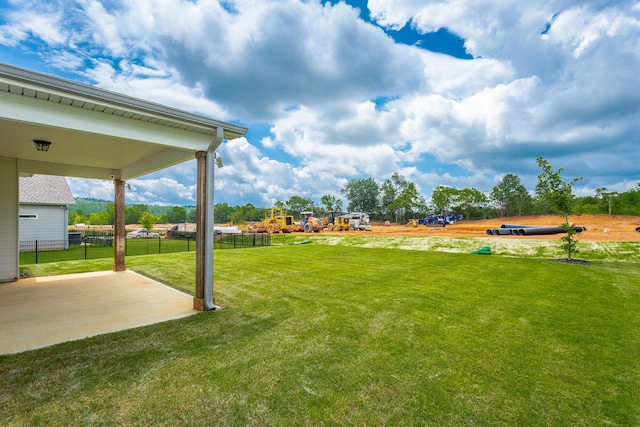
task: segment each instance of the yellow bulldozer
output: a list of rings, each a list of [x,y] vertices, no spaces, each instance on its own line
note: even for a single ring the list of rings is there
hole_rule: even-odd
[[[264,217],[260,223],[252,223],[248,224],[248,232],[253,233],[267,233],[271,234],[278,233],[291,233],[295,228],[293,215],[287,215],[285,211],[282,208],[272,207],[267,210]]]

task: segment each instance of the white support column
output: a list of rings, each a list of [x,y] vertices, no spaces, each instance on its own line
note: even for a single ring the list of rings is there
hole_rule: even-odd
[[[206,218],[205,241],[204,303],[208,310],[215,310],[215,305],[213,291],[213,281],[214,259],[213,245],[214,233],[214,171],[216,166],[215,157],[215,151],[222,142],[224,133],[222,127],[216,128],[216,136],[209,146],[207,153],[206,193]]]

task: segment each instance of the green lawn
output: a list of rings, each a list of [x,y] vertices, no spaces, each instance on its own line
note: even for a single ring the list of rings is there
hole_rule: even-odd
[[[314,244],[216,251],[215,294],[220,310],[147,327],[110,334],[0,358],[0,425],[415,425],[452,426],[640,426],[640,264],[631,262],[567,265],[543,259]],[[127,257],[127,267],[193,293],[195,253]],[[27,267],[35,275],[111,268],[112,259],[45,264]]]
[[[113,258],[114,248],[106,244],[69,245],[68,249],[46,250],[46,241],[36,253],[34,244],[31,251],[24,251],[20,253],[20,265],[37,264],[77,260],[91,260],[103,258]],[[133,256],[195,251],[197,243],[192,239],[125,239],[125,256]],[[257,236],[244,234],[242,235],[226,235],[215,240],[213,248],[220,249],[236,248],[240,246],[256,246],[268,245],[271,236],[264,235]],[[62,245],[62,241],[55,241],[54,246]]]

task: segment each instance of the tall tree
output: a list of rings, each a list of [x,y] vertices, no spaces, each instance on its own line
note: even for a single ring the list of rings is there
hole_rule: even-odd
[[[518,215],[522,215],[524,207],[531,203],[531,197],[522,183],[519,177],[513,174],[506,174],[498,185],[494,187],[490,195],[491,199],[497,206],[500,210],[502,217],[508,216],[517,210]]]
[[[194,208],[194,209],[189,210],[188,214],[187,215],[187,222],[194,223],[196,222],[197,218],[197,209]],[[227,219],[225,219],[221,222],[227,222],[229,221],[228,217]],[[214,220],[216,220],[217,222],[217,220],[214,216]],[[214,207],[214,211],[215,213],[215,209]]]
[[[182,223],[186,222],[187,217],[187,213],[185,208],[181,206],[174,206],[169,210],[167,211],[166,215],[167,219],[167,223],[177,224],[178,223]],[[215,206],[214,211],[215,213]]]
[[[286,209],[288,210],[289,214],[295,217],[300,217],[300,212],[309,210],[314,211],[316,208],[315,203],[309,198],[298,196],[291,196],[286,203]]]
[[[597,189],[596,190],[596,194],[597,196],[602,198],[602,199],[606,204],[608,209],[608,213],[611,217],[612,213],[612,205],[615,199],[615,198],[618,194],[618,192],[612,191],[608,191],[606,187],[601,187]]]
[[[488,203],[488,199],[485,194],[474,188],[464,188],[466,189],[459,190],[457,196],[457,201],[464,210],[466,219],[471,219],[472,210],[475,208],[481,208],[485,207]]]
[[[363,178],[350,180],[340,192],[348,199],[348,210],[369,213],[377,213],[379,210],[378,198],[379,190],[379,186],[373,178]]]
[[[458,190],[452,187],[442,185],[438,185],[433,189],[432,196],[432,204],[434,208],[437,213],[445,213],[450,211],[451,207],[457,200]]]
[[[241,223],[249,221],[257,221],[261,220],[262,215],[262,211],[250,203],[240,206],[235,206],[235,209],[230,218],[234,223]]]
[[[420,196],[414,183],[409,183],[407,185],[396,199],[394,206],[396,212],[401,211],[404,222],[409,218],[414,217],[416,213],[426,211],[426,204],[424,197]]]
[[[232,215],[236,209],[226,203],[219,203],[214,205],[214,221],[219,224],[228,222],[232,221]],[[193,216],[194,220],[190,221],[195,223],[195,213]]]
[[[325,211],[342,211],[342,200],[332,195],[328,194],[321,197],[320,202]]]
[[[395,222],[399,222],[399,216],[404,216],[406,209],[406,200],[401,200],[400,198],[402,194],[407,188],[409,184],[403,176],[396,172],[389,179],[385,180],[380,188],[381,192],[380,203],[383,215],[387,216],[391,219],[390,215],[395,215]]]
[[[139,223],[139,218],[141,214],[141,212],[136,209],[132,206],[125,206],[125,224],[135,224]]]

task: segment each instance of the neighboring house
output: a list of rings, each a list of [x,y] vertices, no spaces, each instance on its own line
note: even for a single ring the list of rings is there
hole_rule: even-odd
[[[63,247],[67,247],[68,237],[68,206],[75,204],[74,198],[65,177],[45,175],[32,175],[31,177],[19,177],[19,242],[46,241],[59,241]]]

